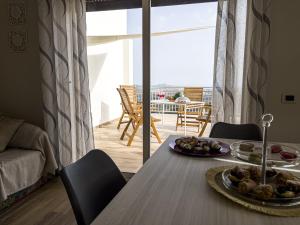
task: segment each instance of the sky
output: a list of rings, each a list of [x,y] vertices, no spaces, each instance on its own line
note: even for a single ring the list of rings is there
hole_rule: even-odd
[[[194,86],[211,87],[213,79],[214,50],[215,46],[215,30],[217,14],[217,3],[206,3],[183,5],[163,7],[153,7],[151,11],[151,28],[152,32],[159,32],[206,26],[211,26],[211,28],[203,30],[174,34],[157,37],[152,37],[151,42],[151,85],[165,84],[175,86]],[[133,39],[133,63],[134,83],[139,85],[142,84],[142,39]],[[142,33],[142,9],[129,9],[127,17],[127,29],[128,34]]]

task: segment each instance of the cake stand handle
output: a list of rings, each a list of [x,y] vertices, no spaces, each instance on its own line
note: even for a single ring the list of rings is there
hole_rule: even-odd
[[[263,135],[263,141],[262,158],[262,170],[261,182],[264,186],[266,183],[266,175],[267,153],[267,149],[268,139],[267,141],[268,135],[268,128],[270,127],[273,120],[273,115],[271,114],[264,114],[262,117]]]

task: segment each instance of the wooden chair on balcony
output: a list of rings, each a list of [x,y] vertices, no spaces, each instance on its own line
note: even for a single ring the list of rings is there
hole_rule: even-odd
[[[136,89],[134,85],[120,85],[121,90],[122,88],[125,89],[129,97],[130,102],[135,108],[138,104],[137,99]],[[121,124],[127,123],[125,124],[127,124],[129,120],[128,121],[128,116],[127,112],[124,107],[123,103],[121,101],[122,109],[122,113],[118,122],[117,129],[120,129]],[[127,117],[127,121],[126,119]]]
[[[184,96],[189,98],[192,101],[202,101],[203,97],[203,88],[201,87],[184,87],[184,91],[183,92]]]
[[[201,112],[201,108],[203,105],[202,101],[203,97],[203,88],[199,87],[184,87],[184,91],[183,92],[184,96],[189,98],[192,102],[197,102],[199,103],[190,104],[186,106],[186,117],[185,116],[184,106],[180,106],[178,109],[177,114],[176,131],[178,127],[179,126],[185,126],[183,125],[194,127],[198,127],[198,133],[200,130],[199,125],[199,121],[196,120]],[[185,117],[186,118],[186,122],[185,119]]]
[[[128,146],[130,146],[140,126],[142,126],[143,122],[142,107],[138,106],[139,107],[134,107],[131,103],[130,98],[125,88],[121,88],[117,89],[119,93],[125,110],[128,115],[129,119],[120,139],[123,140],[126,134],[129,138],[127,145]],[[160,144],[161,140],[156,128],[155,123],[156,122],[161,121],[151,116],[151,126],[152,132],[151,132],[157,139]],[[127,132],[130,125],[131,123],[133,127],[133,130],[131,134],[127,133]]]
[[[201,107],[200,113],[198,117],[196,119],[199,123],[199,127],[198,129],[199,135],[197,136],[202,137],[208,124],[209,123],[211,123],[211,119],[212,107],[211,105],[205,105]],[[200,132],[199,133],[200,126],[201,128]]]

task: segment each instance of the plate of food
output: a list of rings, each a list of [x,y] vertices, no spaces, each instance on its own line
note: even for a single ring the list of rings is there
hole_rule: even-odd
[[[299,150],[294,147],[285,145],[274,144],[270,143],[267,148],[267,153],[268,157],[267,161],[267,165],[271,167],[273,166],[280,167],[291,167],[299,165],[299,160],[300,154]],[[247,162],[254,164],[260,165],[262,157],[262,142],[250,141],[240,141],[234,143],[230,145],[232,152],[232,156]]]
[[[177,140],[169,142],[170,150],[171,150],[178,153],[186,155],[202,157],[210,157],[223,156],[229,154],[231,150],[229,145],[225,143],[208,138],[188,137],[182,137],[175,139]]]
[[[245,199],[256,200],[260,202],[265,205],[275,206],[288,205],[296,205],[300,204],[300,178],[289,172],[283,171],[278,171],[273,169],[267,170],[266,175],[266,184],[261,184],[261,172],[260,167],[254,166],[244,167],[236,166],[232,168],[224,170],[222,174],[222,178],[224,186],[228,189],[238,194]]]

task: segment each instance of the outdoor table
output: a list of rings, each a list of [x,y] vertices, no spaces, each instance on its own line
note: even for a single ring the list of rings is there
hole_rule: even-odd
[[[168,145],[171,140],[175,140],[178,136],[170,136],[119,193],[93,222],[92,225],[277,225],[282,224],[296,225],[300,224],[300,217],[281,217],[271,216],[252,211],[237,204],[224,197],[212,189],[207,183],[205,174],[208,169],[212,167],[217,167],[241,162],[233,158],[229,155],[225,157],[215,158],[203,158],[186,156],[178,154],[170,150]],[[230,144],[236,140],[224,139],[220,139],[224,142]],[[294,167],[295,172],[300,172],[299,167]],[[300,148],[300,144],[293,144],[294,147]]]

